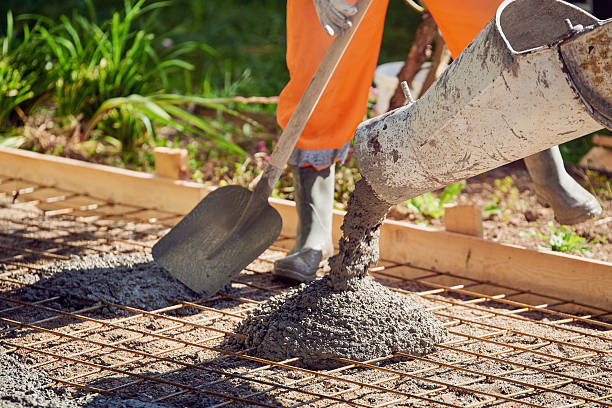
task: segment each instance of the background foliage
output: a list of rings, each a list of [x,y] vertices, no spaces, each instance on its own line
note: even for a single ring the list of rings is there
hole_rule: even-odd
[[[285,46],[285,10],[286,0],[228,0],[220,1],[186,0],[172,0],[170,6],[153,13],[144,23],[146,29],[156,34],[158,46],[167,38],[175,43],[192,42],[200,44],[200,48],[192,51],[185,59],[196,66],[190,78],[174,76],[169,89],[182,92],[191,91],[207,96],[226,96],[239,94],[272,96],[278,94],[288,79],[284,58]],[[404,60],[412,41],[414,31],[420,19],[419,15],[400,0],[390,0],[380,58],[381,63],[396,60]],[[63,14],[70,16],[75,11],[83,15],[92,14],[83,0],[3,0],[0,4],[0,16],[5,16],[9,9],[15,14],[30,13],[40,14],[56,20]],[[123,0],[93,0],[97,20],[102,21],[111,17],[114,11],[123,9]]]
[[[235,96],[277,96],[289,78],[285,63],[285,0],[148,0],[141,6],[149,9],[132,19],[124,17],[138,0],[2,0],[0,4],[0,39],[7,38],[9,58],[0,48],[0,93],[15,96],[0,99],[0,144],[15,146],[147,170],[153,167],[153,147],[160,145],[188,148],[191,177],[199,181],[251,184],[261,171],[279,133],[274,118],[275,104],[241,104],[226,99]],[[378,63],[404,60],[412,43],[414,33],[421,16],[401,0],[390,0]],[[359,174],[353,160],[349,160],[344,170],[337,172],[336,198],[340,204],[345,203]],[[565,159],[576,163],[591,145],[589,136],[561,146]],[[286,174],[276,193],[292,197],[291,178]],[[43,110],[30,118],[27,107],[40,103]],[[42,96],[52,90],[53,103],[45,105]],[[5,17],[11,11],[17,29],[13,30]],[[19,54],[13,51],[29,35]],[[18,103],[24,109],[26,117],[14,109]],[[27,14],[43,16],[38,21]],[[114,32],[120,42],[113,41]]]

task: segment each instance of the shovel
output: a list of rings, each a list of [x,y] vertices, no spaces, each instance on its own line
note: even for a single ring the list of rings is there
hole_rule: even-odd
[[[153,246],[152,252],[154,259],[171,274],[192,290],[206,297],[212,296],[269,247],[279,236],[283,223],[278,212],[268,204],[268,198],[280,176],[295,145],[316,106],[336,67],[373,0],[358,0],[355,5],[359,11],[352,17],[352,26],[335,38],[320,64],[283,132],[259,181],[252,192],[240,186],[228,186],[217,189],[209,194],[173,228]]]

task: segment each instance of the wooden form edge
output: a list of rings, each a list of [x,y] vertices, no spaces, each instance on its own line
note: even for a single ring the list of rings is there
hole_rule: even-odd
[[[399,221],[387,220],[382,227],[380,244],[381,258],[389,261],[503,285],[525,291],[559,297],[570,301],[612,310],[612,263],[489,241],[471,236],[416,226]],[[81,192],[90,196],[122,204],[138,206],[181,214],[187,213],[207,194],[215,188],[196,183],[160,178],[149,174],[9,148],[0,147],[0,174],[66,190]],[[282,235],[295,236],[297,219],[294,202],[271,197],[270,203],[280,214],[283,220]],[[334,210],[333,221],[333,236],[336,243],[341,236],[340,227],[345,213]]]
[[[78,192],[115,203],[137,206],[180,214],[186,214],[207,194],[214,189],[197,183],[161,178],[151,174],[123,169],[113,167],[4,147],[0,147],[0,174],[66,190]]]

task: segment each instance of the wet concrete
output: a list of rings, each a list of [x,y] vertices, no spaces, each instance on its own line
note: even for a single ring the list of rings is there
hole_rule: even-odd
[[[247,336],[243,346],[255,348],[258,356],[277,361],[295,357],[303,358],[299,363],[313,369],[330,369],[346,364],[333,357],[362,361],[390,355],[399,351],[414,354],[424,354],[432,351],[434,345],[445,340],[447,331],[437,319],[410,296],[396,293],[374,281],[368,274],[368,267],[379,260],[379,229],[390,207],[388,203],[378,199],[365,180],[361,180],[350,199],[342,230],[339,253],[330,260],[330,275],[261,303],[238,327],[236,331]]]
[[[58,261],[40,270],[34,270],[29,280],[36,285],[21,289],[23,300],[34,301],[53,296],[61,296],[63,307],[77,308],[86,305],[88,300],[92,302],[101,301],[150,310],[173,305],[182,300],[193,301],[200,297],[169,274],[151,258],[150,254],[97,254],[85,256],[74,256],[67,260]]]
[[[45,371],[33,369],[19,362],[0,349],[0,408],[24,408],[28,407],[45,408],[109,407],[114,408],[163,408],[164,406],[144,401],[129,399],[124,399],[96,394],[90,394],[74,399],[63,396],[63,389],[51,387],[44,388],[53,382]]]
[[[339,253],[331,258],[329,262],[331,268],[330,277],[335,288],[340,289],[345,288],[356,278],[362,278],[367,276],[369,266],[378,262],[379,258],[379,244],[380,228],[391,206],[392,205],[378,198],[369,184],[363,179],[357,183],[348,203],[348,210],[342,226],[343,236],[339,242]]]
[[[49,388],[45,389],[43,388],[53,381],[43,372],[29,369],[24,365],[19,363],[14,359],[6,354],[0,349],[0,407],[77,407],[77,404],[62,397],[57,394],[54,389]]]
[[[355,279],[348,289],[335,289],[329,277],[322,278],[309,285],[302,285],[285,294],[276,296],[265,302],[240,324],[237,330],[247,336],[245,347],[256,347],[257,355],[276,361],[301,356],[303,365],[315,369],[330,369],[346,364],[332,358],[338,357],[362,361],[400,351],[413,354],[429,353],[435,344],[444,340],[447,332],[434,317],[406,295],[395,293],[368,277]]]

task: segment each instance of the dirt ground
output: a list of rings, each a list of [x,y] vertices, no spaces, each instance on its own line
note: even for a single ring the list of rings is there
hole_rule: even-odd
[[[190,303],[184,292],[168,290],[163,309],[147,311],[145,306],[108,305],[104,299],[98,300],[67,285],[51,284],[62,277],[67,259],[115,256],[114,265],[104,265],[108,278],[130,273],[130,267],[143,281],[151,245],[168,229],[163,226],[108,217],[75,218],[68,216],[43,217],[34,207],[15,207],[5,195],[0,210],[0,345],[7,355],[32,371],[45,371],[62,397],[73,400],[104,391],[114,398],[133,399],[175,407],[246,406],[403,406],[410,407],[479,405],[501,407],[530,406],[606,406],[612,404],[612,315],[609,311],[580,307],[569,302],[440,273],[387,264],[374,275],[382,284],[410,297],[435,313],[450,332],[448,340],[424,357],[397,354],[366,363],[350,362],[333,371],[302,370],[294,359],[273,366],[252,356],[252,350],[240,350],[236,355],[223,348],[225,338],[233,336],[237,323],[259,302],[289,289],[287,284],[271,278],[272,261],[286,253],[275,246],[247,268],[219,296]],[[73,267],[68,274],[78,276],[81,287],[87,287],[91,278],[97,288],[105,275],[95,275],[88,260],[81,272]],[[135,268],[132,262],[115,262],[128,254],[144,261]],[[144,299],[159,290],[146,285],[138,285]],[[581,319],[563,312],[579,313]]]
[[[538,203],[530,178],[521,160],[467,180],[466,185],[455,201],[458,204],[470,204],[479,205],[483,208],[494,204],[494,199],[499,198],[498,206],[502,212],[497,214],[484,213],[483,232],[484,239],[505,243],[520,245],[532,248],[550,249],[545,238],[538,235],[550,236],[550,221],[557,230],[561,226],[554,220],[553,210]],[[591,173],[586,177],[587,170],[574,165],[568,168],[571,175],[590,191],[595,191],[603,210],[601,215],[591,220],[569,227],[578,235],[585,238],[587,242],[579,245],[589,247],[584,251],[570,251],[571,254],[609,262],[612,261],[612,237],[609,232],[612,225],[612,190],[610,190],[611,175],[602,172]],[[441,228],[444,228],[444,218],[428,219],[405,208],[396,206],[391,211],[388,218]],[[500,181],[508,177],[512,180],[505,185],[518,190],[514,193],[503,193],[500,186],[496,186],[496,179]]]

